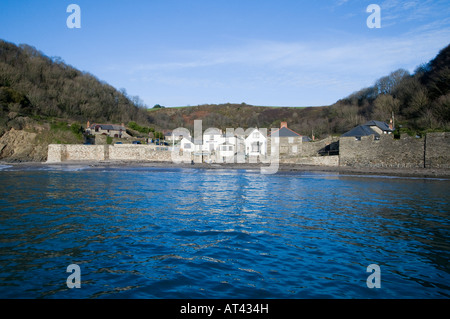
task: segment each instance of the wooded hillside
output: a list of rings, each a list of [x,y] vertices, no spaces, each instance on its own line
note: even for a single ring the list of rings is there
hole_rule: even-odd
[[[145,108],[138,97],[128,97],[124,91],[119,91],[88,73],[80,71],[66,64],[59,58],[52,58],[48,57],[34,48],[27,45],[17,45],[0,40],[0,127],[6,128],[17,126],[17,117],[29,117],[41,120],[49,120],[56,118],[79,122],[84,124],[87,120],[101,122],[125,123],[133,121],[143,124],[149,124],[148,115]]]

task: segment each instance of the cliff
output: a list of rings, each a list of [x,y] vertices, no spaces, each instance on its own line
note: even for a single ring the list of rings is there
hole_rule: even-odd
[[[9,161],[44,161],[47,156],[47,149],[44,145],[40,145],[36,143],[37,133],[28,132],[23,130],[18,130],[12,129],[5,133],[0,139],[0,159],[6,159]]]

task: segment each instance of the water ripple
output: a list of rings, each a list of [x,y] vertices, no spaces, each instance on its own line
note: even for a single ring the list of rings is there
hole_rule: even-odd
[[[448,181],[435,180],[370,178],[311,173],[285,172],[269,176],[240,170],[142,169],[94,169],[80,167],[64,170],[57,168],[42,170],[11,170],[0,167],[0,297],[6,298],[450,298],[450,234]],[[374,290],[366,287],[366,267],[374,262],[382,268],[382,289]],[[82,289],[69,290],[66,285],[66,267],[73,262],[81,266]]]

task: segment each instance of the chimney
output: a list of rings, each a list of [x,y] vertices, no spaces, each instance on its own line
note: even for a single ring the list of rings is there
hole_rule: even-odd
[[[279,128],[283,128],[283,127],[287,128],[287,122],[281,122],[281,127]]]
[[[87,121],[87,128],[86,126],[87,130],[90,126],[90,121]]]

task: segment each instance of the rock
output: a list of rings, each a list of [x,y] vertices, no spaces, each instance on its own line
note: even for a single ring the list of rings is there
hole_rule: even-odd
[[[16,130],[13,128],[0,137],[0,159],[11,161],[38,161],[42,160],[42,155],[40,154],[43,150],[39,149],[36,144],[35,141],[37,134],[32,132],[28,132],[23,130]]]

